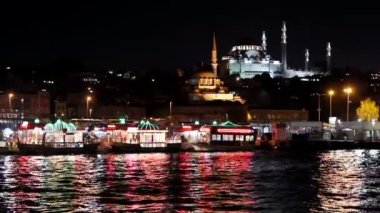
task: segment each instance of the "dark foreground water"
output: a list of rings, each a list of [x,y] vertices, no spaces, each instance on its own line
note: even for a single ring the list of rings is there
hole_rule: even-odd
[[[149,154],[52,156],[0,156],[0,211],[21,211],[31,209],[38,211],[68,211],[91,212],[127,210],[201,212],[208,211],[271,211],[302,212],[307,211],[322,212],[380,211],[380,152],[376,150],[356,150],[352,151],[331,151],[316,153],[301,153],[274,151],[242,152],[232,153],[191,153],[169,154]]]

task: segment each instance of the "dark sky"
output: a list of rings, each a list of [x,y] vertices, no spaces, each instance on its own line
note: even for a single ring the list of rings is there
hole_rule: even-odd
[[[300,3],[285,1],[280,2],[248,0],[216,1],[197,0],[159,1],[136,0],[108,1],[90,1],[86,3],[78,3],[67,1],[53,1],[49,4],[32,1],[24,2],[0,3],[0,66],[34,65],[44,65],[63,59],[81,60],[89,69],[102,69],[129,70],[150,68],[171,69],[178,67],[190,68],[201,61],[209,62],[212,32],[216,32],[219,58],[228,51],[239,38],[250,36],[260,44],[261,30],[267,31],[269,53],[276,59],[280,59],[280,33],[282,19],[287,22],[288,34],[288,64],[292,67],[302,67],[304,62],[304,48],[310,48],[311,62],[324,61],[325,55],[326,41],[332,41],[333,65],[341,67],[357,67],[363,70],[371,69],[380,70],[380,8],[371,3],[360,1],[338,5],[331,1],[304,1]]]

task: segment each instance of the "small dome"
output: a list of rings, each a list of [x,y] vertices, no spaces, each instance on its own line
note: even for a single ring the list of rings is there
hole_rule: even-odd
[[[200,71],[198,72],[194,75],[198,78],[215,78],[215,74],[211,71]]]

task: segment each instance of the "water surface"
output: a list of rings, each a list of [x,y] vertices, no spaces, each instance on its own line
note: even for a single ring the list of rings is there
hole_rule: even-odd
[[[32,210],[49,212],[64,211],[94,212],[127,210],[163,211],[216,211],[220,210],[231,211],[304,211],[321,212],[380,211],[380,154],[378,150],[342,150],[338,151],[312,152],[267,151],[224,153],[133,154],[111,155],[34,156],[0,156],[0,209],[15,211]]]

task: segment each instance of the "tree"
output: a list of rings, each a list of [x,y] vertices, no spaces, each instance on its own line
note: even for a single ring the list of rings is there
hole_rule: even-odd
[[[379,106],[376,105],[375,101],[373,101],[369,98],[366,98],[366,99],[360,102],[360,107],[356,109],[357,116],[361,119],[365,121],[367,121],[378,120],[379,114]]]

